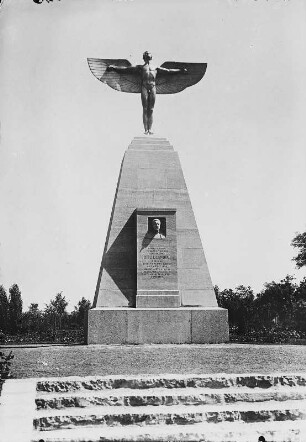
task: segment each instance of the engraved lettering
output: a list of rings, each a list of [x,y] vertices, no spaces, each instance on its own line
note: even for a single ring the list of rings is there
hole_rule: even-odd
[[[171,259],[168,247],[160,246],[152,246],[146,250],[141,259],[141,274],[145,275],[151,279],[155,279],[164,278],[170,275],[171,271]]]

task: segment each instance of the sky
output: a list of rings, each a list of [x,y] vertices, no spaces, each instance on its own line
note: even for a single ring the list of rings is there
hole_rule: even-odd
[[[288,274],[295,275],[298,281],[306,275],[305,269],[297,270],[292,259],[298,253],[289,245],[296,232],[306,231],[306,124],[306,3],[302,0],[206,0],[197,1],[143,0],[118,1],[106,0],[56,0],[37,4],[30,0],[5,0],[0,10],[0,168],[0,283],[7,289],[16,282],[20,287],[25,309],[34,302],[42,308],[61,290],[72,307],[83,297],[93,299],[122,157],[132,139],[143,134],[140,95],[117,92],[95,79],[87,65],[86,58],[127,58],[134,64],[141,64],[144,50],[150,51],[157,66],[167,61],[207,62],[207,72],[200,83],[178,94],[157,96],[154,114],[155,135],[167,138],[179,155],[213,283],[224,289],[242,285],[251,286],[257,294],[266,282],[279,281]]]

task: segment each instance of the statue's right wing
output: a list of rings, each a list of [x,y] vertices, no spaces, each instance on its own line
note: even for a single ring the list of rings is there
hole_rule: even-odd
[[[207,63],[196,63],[174,62],[169,61],[162,64],[160,68],[170,69],[186,69],[186,72],[178,73],[167,72],[162,70],[158,70],[156,81],[156,94],[171,94],[180,92],[189,87],[199,82],[205,74],[207,66]]]
[[[113,70],[106,70],[109,65],[126,68],[132,67],[131,63],[127,60],[123,59],[105,59],[89,58],[87,59],[90,70],[97,79],[106,84],[112,88],[118,91],[130,93],[141,93],[141,76],[137,69],[131,71],[129,70],[125,71],[117,72]]]

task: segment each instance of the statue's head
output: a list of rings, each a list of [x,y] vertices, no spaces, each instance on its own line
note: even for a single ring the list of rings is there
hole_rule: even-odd
[[[150,52],[146,51],[143,53],[143,60],[146,61],[152,60],[152,54]]]
[[[152,225],[153,229],[157,232],[159,232],[161,224],[160,220],[156,218],[157,219],[153,219],[152,221]]]

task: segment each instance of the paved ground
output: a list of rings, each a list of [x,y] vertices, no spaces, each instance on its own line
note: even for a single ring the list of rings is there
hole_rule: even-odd
[[[117,346],[96,345],[88,346],[57,346],[29,348],[11,348],[15,356],[12,366],[13,377],[20,378],[58,376],[66,376],[111,375],[175,373],[192,373],[196,374],[215,373],[246,373],[250,372],[265,373],[279,372],[284,373],[292,373],[306,370],[306,346],[281,345],[218,344],[220,345],[161,345]],[[4,352],[8,352],[10,348],[6,347]]]

